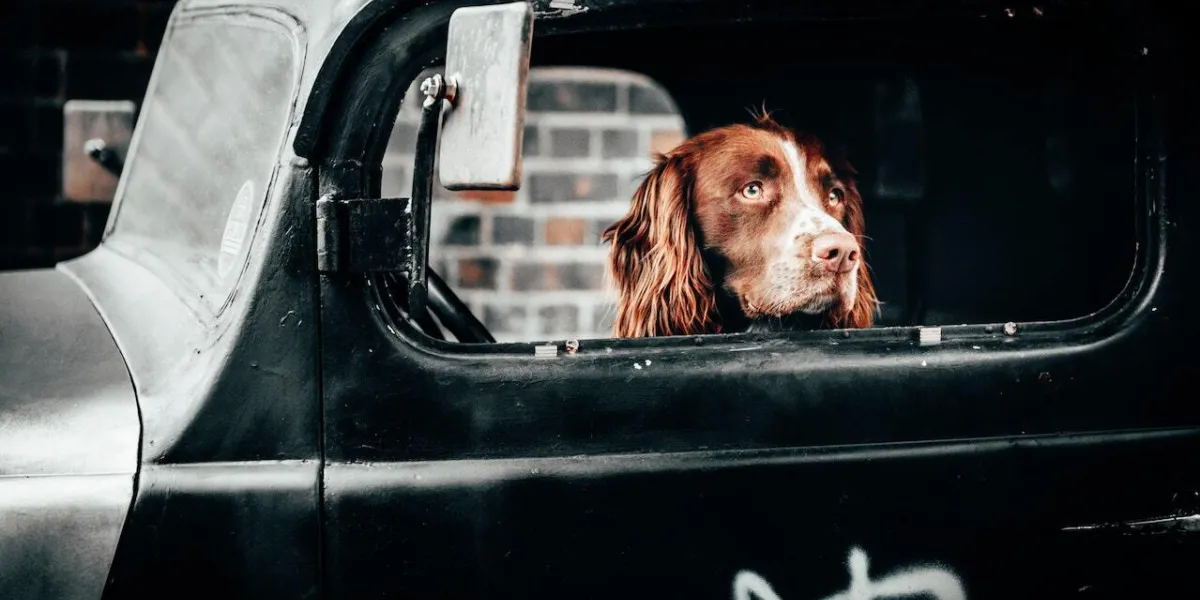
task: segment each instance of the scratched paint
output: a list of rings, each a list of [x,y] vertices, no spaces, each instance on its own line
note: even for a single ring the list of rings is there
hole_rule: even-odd
[[[952,571],[936,566],[917,566],[905,568],[889,573],[877,580],[871,580],[869,573],[869,560],[865,551],[857,547],[851,549],[847,562],[850,578],[849,586],[845,590],[825,597],[820,600],[872,600],[878,598],[900,598],[918,596],[930,596],[937,600],[966,600],[966,595],[962,583]],[[750,570],[742,570],[735,575],[733,583],[733,600],[783,600],[765,578]]]

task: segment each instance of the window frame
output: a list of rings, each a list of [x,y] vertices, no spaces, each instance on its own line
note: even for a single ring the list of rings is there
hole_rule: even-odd
[[[1116,333],[1150,307],[1145,304],[1161,270],[1163,230],[1155,217],[1163,213],[1161,188],[1154,169],[1162,142],[1162,109],[1158,102],[1157,86],[1147,74],[1153,71],[1154,55],[1143,51],[1136,81],[1135,115],[1125,126],[1134,127],[1133,170],[1136,179],[1132,209],[1137,240],[1130,272],[1123,288],[1104,306],[1086,315],[1059,320],[972,323],[931,327],[901,325],[863,329],[838,329],[806,331],[745,332],[646,338],[576,338],[580,351],[628,349],[684,349],[699,344],[729,348],[769,342],[791,344],[803,347],[833,343],[868,346],[899,341],[917,343],[922,329],[938,329],[941,344],[1026,340],[1079,346]],[[384,317],[395,330],[407,332],[396,340],[433,352],[464,355],[533,356],[538,346],[555,345],[559,353],[565,352],[566,339],[469,344],[430,338],[400,319]],[[593,28],[539,19],[535,26],[535,39],[542,35],[564,35]],[[721,17],[682,17],[668,14],[641,18],[632,27],[646,27],[660,19],[675,19],[682,24],[726,23]],[[382,157],[393,121],[381,121],[374,145],[367,155]],[[427,52],[417,71],[440,63],[445,58],[435,43]],[[402,91],[412,83],[400,76],[388,86]],[[379,197],[379,178],[369,183],[370,197]],[[368,276],[376,293],[384,287],[379,279]],[[371,301],[386,304],[387,297],[376,294]],[[629,27],[630,23],[605,23],[607,27]],[[1145,32],[1138,29],[1138,37],[1145,39]],[[371,163],[374,171],[381,159]]]
[[[993,325],[946,327],[941,344],[919,345],[916,327],[625,339],[581,340],[577,352],[567,352],[561,340],[550,357],[535,354],[536,343],[478,344],[438,343],[390,313],[372,276],[340,273],[319,273],[321,372],[327,464],[668,452],[751,451],[793,447],[837,447],[1168,427],[1200,421],[1200,405],[1177,402],[1165,388],[1178,374],[1183,357],[1160,346],[1182,343],[1183,331],[1166,323],[1181,309],[1172,289],[1180,269],[1165,271],[1167,232],[1163,137],[1164,99],[1146,92],[1138,102],[1153,115],[1139,130],[1138,170],[1147,213],[1138,221],[1146,236],[1125,292],[1104,311],[1073,322],[1065,334],[1059,324],[1026,324],[1012,337]],[[454,3],[412,8],[374,39],[366,40],[340,77],[313,154],[322,197],[341,199],[379,197],[381,160],[404,88],[426,67],[435,64]],[[543,33],[578,30],[580,22],[551,20],[539,25]],[[1158,56],[1154,37],[1139,29],[1151,57]],[[1144,84],[1166,73],[1148,68]],[[1116,393],[1118,401],[1098,402],[1096,396]],[[599,10],[589,14],[603,24],[608,15]]]

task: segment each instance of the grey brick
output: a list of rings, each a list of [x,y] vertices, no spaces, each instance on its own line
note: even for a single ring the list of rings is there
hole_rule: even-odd
[[[389,154],[410,155],[414,154],[417,134],[417,126],[413,124],[397,122],[394,126],[391,134],[389,138],[387,152]]]
[[[671,101],[668,95],[658,88],[638,85],[630,87],[629,108],[630,112],[636,114],[675,114]]]
[[[554,203],[581,200],[610,199],[617,197],[619,184],[617,175],[611,173],[597,174],[540,173],[529,176],[530,200],[535,203]]]
[[[636,175],[624,175],[618,178],[615,196],[622,199],[626,199],[631,201],[638,188],[645,179],[645,173],[640,173]]]
[[[439,258],[431,261],[429,265],[443,280],[450,281],[449,277],[450,273],[449,269],[450,265],[446,258]]]
[[[589,221],[588,233],[584,240],[584,244],[589,245],[596,245],[601,243],[601,237],[604,231],[610,226],[618,220],[614,218],[612,219],[597,219]]]
[[[586,129],[574,129],[557,129],[551,131],[551,156],[559,158],[576,158],[590,156],[590,142],[591,132]]]
[[[513,270],[513,288],[519,290],[599,290],[603,288],[604,265],[597,263],[592,264],[582,263],[547,264],[539,263],[516,264]]]
[[[617,96],[617,87],[612,83],[566,81],[564,82],[531,82],[528,89],[527,106],[528,110],[540,112],[612,112],[616,110]]]
[[[523,138],[523,156],[536,156],[541,154],[541,147],[540,140],[538,136],[539,131],[537,127],[533,125],[529,125],[525,127]]]
[[[495,244],[518,244],[526,246],[532,246],[534,241],[534,221],[530,218],[524,217],[502,216],[494,216],[492,237]]]
[[[408,198],[411,194],[412,183],[408,173],[408,169],[401,166],[388,166],[383,169],[381,173],[381,189],[382,197],[393,198],[397,197]],[[436,190],[442,187],[435,184],[435,200],[437,197]]]
[[[603,158],[624,158],[635,157],[639,155],[638,132],[633,130],[605,130],[602,135],[603,139]]]
[[[558,265],[547,273],[547,285],[553,289],[580,290],[600,290],[603,285],[603,266],[599,264],[585,264],[570,263]]]
[[[478,245],[480,242],[480,217],[477,215],[462,215],[455,218],[450,225],[441,243],[448,245]]]
[[[525,263],[515,265],[513,271],[512,288],[515,290],[538,290],[545,289],[545,275],[546,265]]]
[[[485,326],[494,334],[513,333],[519,333],[524,331],[527,315],[525,307],[519,306],[493,306],[489,305],[484,307],[483,321]]]
[[[611,333],[615,318],[616,311],[616,307],[607,303],[601,303],[596,306],[593,311],[593,324],[591,329],[598,332]]]
[[[555,305],[542,307],[538,311],[538,331],[543,334],[550,334],[562,332],[576,332],[579,327],[579,307],[572,305]]]

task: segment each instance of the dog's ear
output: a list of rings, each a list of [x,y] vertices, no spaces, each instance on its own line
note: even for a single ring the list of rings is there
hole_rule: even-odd
[[[658,156],[656,166],[643,180],[636,192],[627,215],[603,231],[602,240],[611,245],[608,261],[609,274],[617,286],[618,306],[613,330],[616,337],[643,337],[716,333],[720,328],[714,289],[702,257],[691,214],[693,196],[683,154]]]
[[[875,288],[866,259],[865,236],[865,222],[862,209],[862,198],[851,175],[854,171],[847,161],[840,161],[839,170],[844,174],[842,178],[846,187],[845,222],[848,232],[855,237],[859,245],[861,259],[859,263],[857,275],[857,289],[853,305],[834,312],[831,316],[831,325],[836,328],[870,328],[878,311],[879,304]]]

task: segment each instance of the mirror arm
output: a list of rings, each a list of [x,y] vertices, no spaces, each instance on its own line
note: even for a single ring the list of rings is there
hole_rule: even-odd
[[[421,90],[425,94],[416,143],[411,200],[409,205],[411,213],[408,235],[409,251],[407,304],[409,313],[419,315],[424,313],[428,296],[427,271],[430,231],[430,218],[434,179],[434,166],[438,141],[438,131],[441,119],[444,101],[453,102],[457,90],[452,79],[448,82],[439,75],[435,75],[422,82]]]

